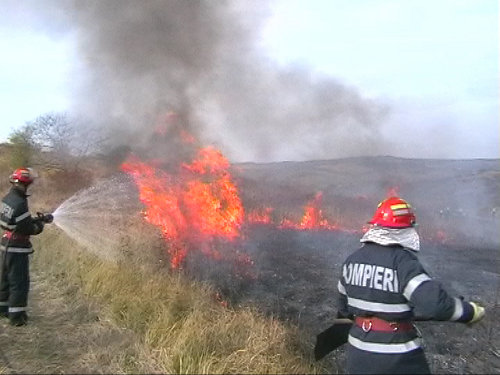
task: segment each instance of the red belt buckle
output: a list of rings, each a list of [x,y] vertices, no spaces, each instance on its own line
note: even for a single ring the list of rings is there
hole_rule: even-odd
[[[390,322],[389,324],[392,328],[394,332],[398,331],[399,329],[399,323],[395,322]]]
[[[355,319],[356,325],[363,329],[364,332],[368,332],[372,330],[376,331],[389,332],[409,331],[413,329],[413,325],[409,322],[402,322],[394,321],[390,322],[379,318],[373,317],[356,317]]]

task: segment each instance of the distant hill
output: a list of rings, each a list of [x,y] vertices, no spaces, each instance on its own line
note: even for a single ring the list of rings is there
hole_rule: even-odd
[[[413,204],[417,212],[420,223],[425,226],[442,224],[444,222],[464,230],[477,227],[497,227],[500,208],[500,159],[447,160],[443,159],[409,159],[386,156],[378,157],[359,157],[331,160],[324,160],[300,162],[282,162],[261,164],[253,163],[242,163],[234,166],[245,207],[258,207],[267,206],[274,207],[280,216],[288,213],[299,215],[301,208],[319,191],[323,192],[323,210],[325,215],[339,219],[349,225],[356,227],[362,226],[371,216],[378,202],[387,196],[391,189]],[[497,233],[493,228],[487,232]]]

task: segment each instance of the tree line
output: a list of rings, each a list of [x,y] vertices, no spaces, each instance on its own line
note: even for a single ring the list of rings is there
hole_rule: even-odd
[[[59,189],[63,187],[72,188],[85,186],[111,169],[116,170],[117,165],[124,159],[124,147],[110,147],[110,137],[103,129],[88,123],[80,118],[76,118],[64,112],[51,112],[39,116],[13,131],[8,137],[8,141],[0,146],[0,174],[5,175],[18,167],[34,167],[41,175],[50,175],[52,182],[59,185]]]

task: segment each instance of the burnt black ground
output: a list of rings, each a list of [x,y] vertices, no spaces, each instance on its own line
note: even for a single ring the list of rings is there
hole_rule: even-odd
[[[252,304],[265,313],[298,325],[304,332],[304,336],[313,345],[316,335],[329,326],[337,311],[337,292],[336,287],[341,271],[340,266],[348,254],[360,246],[359,234],[337,231],[306,231],[284,230],[269,226],[253,226],[247,230],[246,240],[240,244],[241,249],[252,257],[254,265],[248,268],[254,277],[235,276],[234,266],[205,259],[191,269],[200,279],[208,280],[221,290],[234,304]],[[500,371],[500,341],[496,327],[500,322],[498,311],[500,281],[498,249],[461,244],[446,244],[422,240],[422,247],[419,257],[431,276],[442,283],[451,294],[480,302],[487,310],[487,315],[483,322],[471,327],[461,324],[446,322],[420,322],[416,325],[422,332],[429,361],[435,373],[494,373]],[[335,361],[337,366],[343,367],[344,357],[343,348],[330,355],[326,360]]]
[[[486,309],[486,318],[475,326],[446,322],[418,322],[433,373],[500,373],[500,341],[497,328],[500,324],[500,198],[500,160],[450,160],[408,159],[389,157],[360,157],[335,160],[257,164],[248,163],[235,166],[235,174],[245,208],[273,207],[272,219],[275,223],[286,217],[300,219],[305,204],[319,191],[323,192],[322,208],[325,218],[346,228],[360,230],[373,213],[377,203],[393,189],[401,196],[411,202],[416,210],[421,238],[420,260],[433,278],[440,281],[451,294],[481,303]],[[312,348],[316,334],[330,326],[337,310],[337,284],[340,274],[340,265],[349,253],[359,247],[360,232],[280,230],[275,226],[254,225],[245,229],[245,239],[235,247],[250,255],[255,264],[244,271],[231,264],[203,259],[190,259],[188,268],[197,278],[208,280],[235,304],[251,304],[268,314],[298,325]],[[343,367],[344,353],[341,348],[323,360],[332,361],[332,370]],[[229,252],[234,251],[235,244],[229,244]]]
[[[429,362],[434,373],[500,373],[500,341],[498,337],[500,283],[500,160],[450,160],[408,159],[389,157],[361,157],[333,160],[258,164],[248,163],[234,166],[234,175],[246,210],[273,207],[271,219],[276,224],[286,217],[297,223],[303,215],[304,206],[319,192],[323,192],[322,213],[329,222],[358,232],[281,230],[275,226],[254,225],[244,228],[244,240],[237,244],[215,244],[216,249],[233,255],[235,249],[250,256],[254,262],[252,266],[216,261],[190,254],[186,269],[194,277],[211,283],[234,304],[252,304],[265,313],[300,326],[312,350],[316,334],[329,327],[337,312],[337,285],[341,264],[348,254],[360,246],[361,228],[371,217],[378,202],[392,191],[411,202],[416,212],[421,242],[420,259],[431,276],[442,283],[451,294],[479,302],[486,307],[487,317],[475,326],[446,322],[419,322]],[[344,351],[340,349],[323,359],[332,363],[332,371],[344,368]]]

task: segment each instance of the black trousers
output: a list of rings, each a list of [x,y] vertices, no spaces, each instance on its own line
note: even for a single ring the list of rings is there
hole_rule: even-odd
[[[347,345],[347,372],[350,374],[430,374],[430,369],[423,350],[419,348],[406,353],[396,354],[383,354],[370,352],[358,349],[349,344]]]
[[[29,275],[29,253],[15,253],[0,251],[2,266],[0,284],[0,311],[6,312],[8,307],[9,316],[13,317],[25,313],[28,299],[29,286],[30,282]]]

